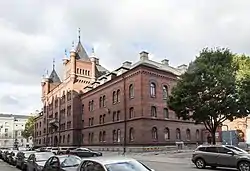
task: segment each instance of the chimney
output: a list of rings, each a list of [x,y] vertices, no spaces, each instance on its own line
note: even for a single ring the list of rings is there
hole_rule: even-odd
[[[169,60],[168,59],[164,59],[160,62],[164,65],[170,66],[169,65]]]
[[[145,51],[141,51],[143,52],[140,52],[140,60],[144,61],[142,60],[148,60],[148,55],[149,53]]]
[[[124,61],[126,62],[123,62],[122,66],[126,68],[130,68],[132,64],[132,62],[128,61]]]

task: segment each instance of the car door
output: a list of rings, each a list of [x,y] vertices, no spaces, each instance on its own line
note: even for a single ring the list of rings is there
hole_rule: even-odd
[[[226,167],[236,167],[237,165],[237,160],[233,151],[227,148],[223,147],[218,147],[218,151],[219,155],[217,160],[218,164],[218,165]]]
[[[80,168],[80,171],[105,171],[105,170],[102,165],[96,162],[92,161],[89,161],[87,160],[83,162]]]
[[[217,159],[219,155],[217,148],[218,147],[213,146],[215,147],[211,146],[213,147],[206,147],[206,152],[202,154],[202,156],[207,164],[210,165],[216,165],[217,163]]]
[[[35,158],[34,154],[31,154],[28,159],[27,162],[27,171],[33,171],[34,169],[34,158]]]
[[[60,163],[58,157],[52,157],[52,158],[49,164],[49,170],[47,171],[60,171]]]
[[[89,157],[88,154],[88,152],[84,149],[79,148],[74,150],[77,156],[82,157]]]
[[[49,166],[50,168],[50,163],[53,158],[52,156],[51,158],[49,158],[46,162],[44,166],[44,170],[42,171],[49,171],[50,170]]]

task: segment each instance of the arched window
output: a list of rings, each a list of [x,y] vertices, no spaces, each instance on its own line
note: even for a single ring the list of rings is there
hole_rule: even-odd
[[[94,133],[92,131],[91,136],[91,144],[93,141],[94,137]]]
[[[117,138],[116,130],[113,130],[113,142],[116,142]]]
[[[112,98],[113,104],[116,103],[116,91],[113,92],[113,97]]]
[[[168,87],[164,85],[163,88],[163,99],[167,99],[168,97]]]
[[[165,128],[164,131],[164,138],[165,140],[169,140],[170,138],[170,133],[169,128]]]
[[[187,129],[186,132],[186,138],[188,141],[191,140],[191,136],[190,129]]]
[[[99,124],[102,124],[103,119],[101,114],[100,116],[99,119]]]
[[[106,96],[104,95],[102,99],[103,100],[102,105],[104,107],[106,107]]]
[[[103,139],[103,135],[101,130],[99,133],[99,142],[102,142]]]
[[[67,139],[68,144],[70,141],[70,134],[68,134]]]
[[[121,132],[119,128],[117,131],[117,142],[121,142]]]
[[[156,141],[158,140],[158,136],[157,129],[158,128],[154,127],[152,129],[152,138],[155,142]]]
[[[102,141],[105,142],[106,140],[106,133],[107,132],[103,131],[102,136]]]
[[[103,103],[103,100],[101,96],[99,99],[99,108],[101,108]]]
[[[131,128],[129,130],[129,140],[130,142],[134,141],[134,130],[135,129]]]
[[[168,108],[164,108],[163,110],[164,114],[164,118],[169,118],[169,112]]]
[[[156,84],[155,83],[151,83],[150,86],[150,96],[152,97],[156,97]]]
[[[134,98],[134,88],[133,84],[130,84],[129,89],[129,98]]]
[[[117,102],[120,102],[120,89],[118,89],[117,92]]]
[[[181,138],[181,133],[179,128],[177,128],[176,131],[176,140],[180,140]]]
[[[132,106],[129,110],[129,118],[133,118],[134,116],[134,108]]]
[[[151,106],[151,116],[153,117],[157,117],[157,111],[155,106]]]
[[[88,108],[89,106],[89,111],[91,111],[91,101],[89,101],[89,105]]]
[[[95,110],[94,109],[94,100],[92,100],[91,103],[91,111]]]
[[[196,131],[196,139],[197,141],[200,140],[200,134],[198,128]]]

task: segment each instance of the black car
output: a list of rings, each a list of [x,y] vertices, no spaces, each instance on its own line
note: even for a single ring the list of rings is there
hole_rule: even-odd
[[[77,156],[73,155],[55,155],[57,156],[50,157],[45,164],[42,171],[72,171],[76,171],[78,166],[81,162],[81,158]]]
[[[12,150],[8,156],[8,163],[15,166],[16,164],[16,156],[18,152],[17,150],[13,150],[13,152]]]
[[[0,151],[0,159],[3,159],[4,152],[10,149],[8,148],[1,148]]]
[[[94,151],[90,150],[92,149],[84,148],[77,148],[77,149],[69,151],[69,155],[70,154],[76,155],[82,158],[83,157],[93,157],[102,156],[102,153]]]
[[[27,164],[26,166],[27,160],[30,155],[35,153],[35,151],[20,151],[17,153],[16,162],[16,167],[22,169],[20,170],[26,171],[26,170]]]

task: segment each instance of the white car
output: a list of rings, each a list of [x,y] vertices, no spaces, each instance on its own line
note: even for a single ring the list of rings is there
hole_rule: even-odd
[[[92,158],[87,158],[83,159],[83,160],[79,166],[78,165],[77,171],[153,171],[155,170],[151,169],[142,163],[136,160],[131,158],[121,157],[90,157]]]

